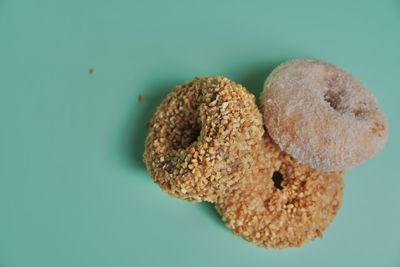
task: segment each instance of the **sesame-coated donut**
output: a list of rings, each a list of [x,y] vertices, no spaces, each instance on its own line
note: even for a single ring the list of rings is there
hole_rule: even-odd
[[[286,153],[281,151],[267,135],[264,145],[254,167],[245,179],[228,189],[225,194],[221,194],[216,203],[216,207],[226,224],[234,233],[259,246],[274,248],[296,247],[300,246],[306,242],[322,236],[323,233],[335,217],[341,205],[343,186],[343,173],[337,172],[323,173],[298,163]]]
[[[358,80],[350,74],[331,64],[322,61],[305,59],[290,61],[279,66],[267,78],[261,98],[264,121],[271,137],[279,146],[302,164],[306,164],[322,171],[340,171],[354,167],[367,160],[383,148],[388,136],[386,120],[373,94]]]
[[[200,201],[204,200],[213,202],[218,194],[229,186],[237,182],[252,165],[254,148],[262,137],[264,132],[262,117],[255,103],[255,97],[242,86],[222,77],[207,77],[205,78],[196,78],[190,82],[176,87],[163,101],[156,111],[150,123],[150,130],[145,144],[144,161],[154,181],[167,193],[178,198],[193,201]]]

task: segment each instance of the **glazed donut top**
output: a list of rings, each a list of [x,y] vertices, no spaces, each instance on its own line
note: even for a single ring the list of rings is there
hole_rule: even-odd
[[[361,82],[345,71],[331,64],[317,60],[294,60],[283,64],[275,69],[266,80],[261,98],[264,114],[264,120],[271,136],[281,149],[289,153],[301,163],[306,164],[323,171],[339,171],[353,167],[368,159],[383,147],[387,138],[387,123],[383,113],[379,107],[377,101],[371,92],[367,90]]]

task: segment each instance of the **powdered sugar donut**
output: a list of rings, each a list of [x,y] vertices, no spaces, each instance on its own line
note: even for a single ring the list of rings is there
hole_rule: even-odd
[[[255,102],[255,97],[242,86],[222,77],[207,77],[203,78],[196,78],[190,82],[176,87],[163,101],[156,111],[150,123],[150,129],[145,145],[144,160],[153,180],[167,193],[181,199],[193,201],[200,201],[205,200],[213,202],[218,194],[232,184],[243,178],[243,174],[253,165],[253,154],[263,135],[264,131],[261,114]]]
[[[264,120],[270,135],[280,148],[288,153],[301,163],[306,164],[323,171],[338,171],[351,168],[369,159],[381,149],[383,148],[388,136],[386,120],[373,94],[358,80],[350,74],[331,64],[318,60],[292,60],[279,66],[270,74],[265,83],[261,98]]]

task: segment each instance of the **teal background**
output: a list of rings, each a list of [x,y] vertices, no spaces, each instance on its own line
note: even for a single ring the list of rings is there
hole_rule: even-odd
[[[346,0],[324,1],[210,1],[87,1],[80,0],[58,1],[34,1],[0,0],[0,267],[25,266],[231,266],[400,266],[400,177],[399,173],[400,23],[400,1],[350,1]],[[374,92],[387,116],[390,126],[390,139],[384,150],[372,160],[347,173],[343,208],[323,239],[310,243],[299,249],[275,250],[261,249],[234,236],[223,226],[211,205],[189,203],[169,197],[153,184],[141,160],[147,122],[164,95],[177,84],[190,80],[195,75],[225,75],[245,85],[258,96],[263,80],[275,65],[288,58],[315,57],[332,62],[348,70],[361,79]],[[88,68],[96,68],[96,75],[89,76]],[[142,104],[136,99],[143,93],[145,100]]]

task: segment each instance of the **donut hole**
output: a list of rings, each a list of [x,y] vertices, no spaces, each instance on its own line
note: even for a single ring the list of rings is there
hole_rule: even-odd
[[[353,115],[356,119],[364,119],[367,115],[367,110],[363,107],[366,105],[359,104],[347,103],[350,101],[342,100],[347,97],[343,91],[339,92],[331,90],[328,90],[324,95],[324,101],[328,103],[335,111],[345,114],[349,114]]]
[[[170,144],[172,149],[178,151],[184,150],[191,146],[195,142],[197,141],[200,135],[202,127],[201,126],[201,122],[199,118],[199,111],[195,96],[191,95],[185,95],[188,99],[184,99],[175,106],[169,115],[169,119],[165,122],[168,126],[169,131],[166,136],[166,142]]]
[[[323,85],[326,90],[323,96],[325,102],[332,108],[336,111],[345,114],[349,114],[353,115],[356,119],[361,119],[365,117],[366,111],[362,103],[358,103],[356,104],[350,101],[353,97],[349,94],[349,90],[344,83],[343,79],[342,79],[337,75],[329,75],[324,78]]]
[[[328,90],[324,95],[324,101],[328,103],[334,110],[338,110],[339,106],[341,102],[341,96],[340,92],[339,92],[332,90]]]
[[[271,177],[274,183],[274,187],[280,190],[282,190],[283,189],[282,184],[284,177],[282,173],[278,171],[275,171],[272,176],[273,177]]]
[[[321,82],[321,86],[323,87],[325,92],[324,91],[323,97],[325,102],[331,107],[335,110],[339,112],[342,112],[344,108],[343,105],[343,100],[345,99],[346,85],[344,79],[337,73],[324,70],[328,72],[324,75],[324,76]]]
[[[191,125],[186,128],[185,129],[180,139],[179,149],[184,149],[188,147],[198,140],[199,137],[201,132],[201,128],[200,125],[194,124],[196,125]]]
[[[192,130],[188,140],[188,145],[186,146],[189,146],[198,140],[199,136],[200,136],[201,128],[201,127],[196,125]]]

